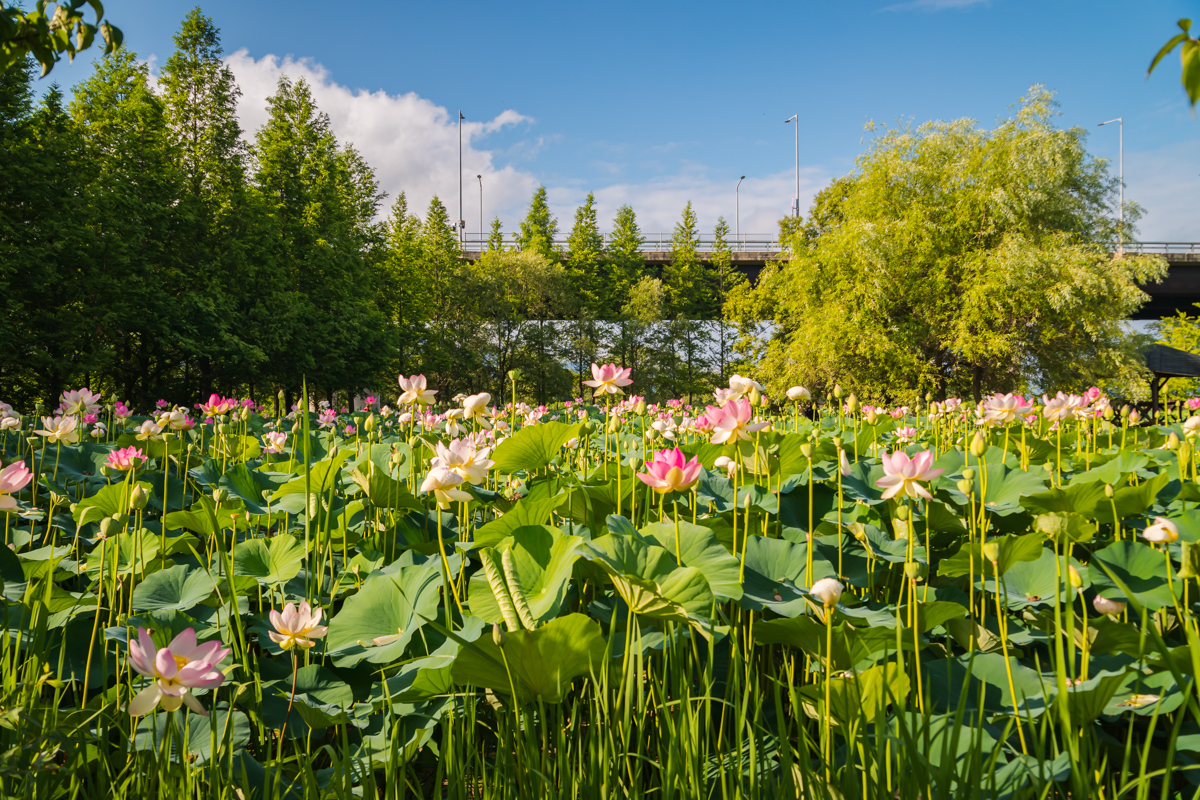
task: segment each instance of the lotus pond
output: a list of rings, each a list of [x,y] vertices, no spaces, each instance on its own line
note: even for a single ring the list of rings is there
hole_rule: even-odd
[[[646,405],[623,369],[594,367],[594,397],[537,409],[477,395],[439,404],[422,377],[401,378],[399,402],[340,411],[303,402],[290,413],[215,396],[192,409],[164,407],[144,415],[86,390],[64,393],[59,411],[27,416],[0,406],[3,627],[0,643],[0,781],[5,797],[753,798],[1200,797],[1200,634],[1193,585],[1200,574],[1200,491],[1193,438],[1200,424],[1184,406],[1147,421],[1101,394],[989,397],[977,406],[952,400],[884,410],[840,394],[816,405],[799,386],[772,404],[753,381],[736,376],[711,404]]]

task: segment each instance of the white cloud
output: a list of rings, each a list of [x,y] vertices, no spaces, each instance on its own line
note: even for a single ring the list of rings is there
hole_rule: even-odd
[[[1170,145],[1153,151],[1126,153],[1125,159],[1126,201],[1136,201],[1145,211],[1138,225],[1138,238],[1143,241],[1163,241],[1186,242],[1200,241],[1200,223],[1195,212],[1200,199],[1200,141],[1194,140]]]
[[[404,190],[411,210],[423,215],[432,196],[438,195],[454,218],[459,209],[457,114],[411,92],[399,95],[351,89],[335,82],[323,66],[309,59],[296,60],[269,55],[257,60],[241,49],[226,58],[243,93],[237,112],[248,139],[267,121],[267,98],[275,92],[281,74],[295,81],[303,78],[310,86],[319,109],[328,115],[338,141],[352,143],[373,168],[389,204]],[[464,214],[469,234],[478,229],[479,185],[476,175],[483,176],[485,211],[488,220],[497,211],[526,203],[539,182],[532,174],[496,164],[493,152],[480,147],[481,139],[506,127],[530,124],[532,120],[514,110],[507,110],[487,121],[465,120],[462,125]]]
[[[453,217],[458,206],[458,137],[455,113],[411,92],[399,95],[351,89],[335,82],[323,66],[310,59],[280,58],[271,54],[257,60],[241,49],[226,58],[243,93],[237,112],[248,139],[267,121],[266,102],[283,74],[294,81],[303,78],[310,86],[319,109],[328,115],[338,141],[352,143],[375,170],[382,189],[388,193],[388,206],[402,190],[406,192],[410,210],[423,215],[431,198],[437,193]],[[566,179],[548,185],[549,200],[564,235],[570,230],[576,208],[590,190],[595,191],[601,228],[607,230],[619,205],[631,204],[645,233],[670,233],[689,199],[697,212],[702,233],[710,233],[718,216],[725,216],[732,231],[735,225],[735,176],[713,179],[702,166],[690,166],[674,175],[588,188],[584,180]],[[479,184],[475,175],[483,175],[484,227],[498,214],[509,234],[516,230],[535,188],[542,183],[534,173],[503,162],[534,163],[538,152],[559,136],[533,134],[500,150],[483,147],[486,135],[514,126],[531,126],[534,121],[514,110],[507,110],[488,121],[465,120],[463,124],[463,168],[464,214],[467,236],[474,238],[479,228]],[[796,190],[792,169],[777,174],[747,177],[740,189],[741,229],[744,233],[775,234]],[[817,168],[801,167],[801,211],[806,212],[815,192],[828,183],[829,176]],[[657,154],[674,148],[675,142],[651,148]],[[635,160],[639,154],[623,153]]]

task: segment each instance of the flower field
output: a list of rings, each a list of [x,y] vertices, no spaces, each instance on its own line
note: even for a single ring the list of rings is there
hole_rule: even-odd
[[[86,389],[63,393],[58,409],[25,416],[0,404],[3,626],[0,650],[0,782],[5,797],[753,798],[1200,797],[1200,638],[1193,586],[1200,575],[1200,497],[1194,441],[1200,422],[1185,406],[1148,419],[1101,393],[984,397],[879,409],[837,389],[822,400],[798,386],[771,400],[753,380],[735,375],[710,403],[647,405],[628,369],[593,364],[590,397],[540,408],[482,394],[443,399],[423,376],[401,377],[395,393],[354,411],[301,401],[293,410],[215,396],[192,407],[138,409]]]

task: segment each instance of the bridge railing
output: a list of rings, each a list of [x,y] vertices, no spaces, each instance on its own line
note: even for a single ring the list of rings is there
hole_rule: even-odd
[[[1133,254],[1149,254],[1191,256],[1200,259],[1200,242],[1128,242],[1123,245],[1125,252]],[[777,235],[745,233],[738,235],[731,235],[726,238],[726,244],[733,252],[767,253],[776,254],[784,250]],[[643,233],[640,251],[650,253],[666,253],[672,249],[673,233]],[[463,251],[476,252],[486,249],[489,237],[470,232],[463,237]],[[710,234],[700,234],[697,240],[697,250],[708,253],[716,247],[716,238]],[[570,249],[567,236],[558,236],[553,243],[554,250],[564,254]],[[517,233],[503,233],[502,240],[506,248],[518,248]],[[612,234],[601,234],[606,246],[612,241]]]
[[[1140,254],[1179,255],[1200,256],[1200,243],[1192,242],[1132,242],[1124,244],[1124,248],[1127,253]]]
[[[726,237],[726,246],[733,252],[778,253],[784,249],[776,235],[744,233]],[[669,252],[672,248],[673,233],[643,233],[639,251],[644,252]],[[487,248],[488,236],[481,236],[477,233],[466,233],[463,238],[463,251],[476,252]],[[697,250],[705,252],[715,250],[716,238],[710,234],[702,234],[697,237]],[[554,238],[553,245],[554,250],[565,254],[569,248],[568,238],[564,236]],[[508,248],[517,248],[517,234],[512,232],[502,234],[503,245]],[[606,247],[612,240],[612,234],[601,234]]]

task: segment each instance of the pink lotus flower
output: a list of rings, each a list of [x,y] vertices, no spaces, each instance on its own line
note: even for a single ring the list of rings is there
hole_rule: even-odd
[[[468,502],[474,499],[472,495],[458,488],[464,481],[463,477],[457,473],[445,468],[436,466],[427,474],[420,487],[420,493],[432,492],[439,508],[443,510],[449,508],[452,502]]]
[[[123,471],[135,469],[141,465],[146,459],[146,454],[140,449],[135,446],[130,446],[126,448],[115,450],[109,453],[106,463],[110,468]]]
[[[631,368],[619,368],[613,363],[606,364],[602,367],[592,362],[591,367],[593,379],[582,382],[586,385],[593,388],[595,394],[623,394],[622,388],[633,384],[630,378]]]
[[[890,454],[885,452],[882,457],[885,476],[877,480],[876,487],[884,489],[883,499],[889,499],[898,495],[906,495],[913,498],[933,499],[931,495],[920,483],[930,481],[942,473],[942,468],[932,469],[933,452],[927,449],[911,459],[900,450]]]
[[[0,511],[7,511],[17,508],[17,502],[11,495],[24,489],[32,480],[33,474],[23,461],[17,461],[0,471]]]
[[[321,428],[331,427],[336,420],[336,413],[330,409],[323,409],[318,416],[318,421]]]
[[[712,424],[713,430],[712,443],[719,444],[730,441],[751,440],[751,435],[768,427],[769,423],[749,423],[753,417],[753,409],[749,399],[729,400],[721,409],[708,407],[706,416]]]
[[[1009,393],[1011,394],[997,394],[984,400],[981,405],[981,420],[994,425],[1003,425],[1015,422],[1029,414],[1033,410],[1032,406],[1022,395]]]
[[[164,399],[159,399],[156,403],[156,407],[160,409],[168,407],[169,405],[168,401]]]
[[[140,691],[128,705],[127,710],[131,716],[141,716],[151,711],[161,702],[164,711],[173,711],[186,703],[191,710],[206,716],[207,712],[195,697],[191,690],[215,688],[223,683],[226,676],[216,667],[231,651],[223,649],[220,641],[197,644],[195,632],[191,627],[177,635],[166,648],[157,649],[146,629],[138,628],[138,639],[129,642],[129,663],[139,673],[153,679],[152,683]]]
[[[275,431],[264,433],[264,452],[271,454],[276,454],[281,453],[286,444],[287,436],[286,432]]]
[[[315,643],[313,640],[325,636],[328,630],[326,626],[319,625],[323,611],[319,608],[314,610],[303,600],[298,607],[290,602],[285,605],[282,613],[271,608],[269,618],[275,630],[268,633],[269,637],[285,651],[297,646],[306,649],[313,647]]]
[[[407,378],[398,376],[398,382],[402,392],[398,400],[399,404],[410,405],[432,405],[437,391],[427,389],[427,378],[423,375],[414,375]]]
[[[647,473],[637,473],[638,478],[655,491],[664,494],[675,491],[686,491],[694,486],[700,475],[702,466],[698,458],[694,456],[689,462],[682,450],[674,449],[657,451],[652,461],[646,463]]]
[[[895,439],[897,443],[910,444],[914,442],[918,433],[915,428],[910,426],[906,426],[896,429],[895,434]]]
[[[1200,410],[1200,398],[1189,398],[1186,402],[1187,408],[1193,411]]]
[[[208,416],[219,416],[227,413],[233,410],[238,406],[237,401],[231,398],[222,398],[219,394],[213,393],[206,403],[202,403],[198,406],[203,413]]]
[[[98,411],[101,393],[92,393],[89,388],[85,387],[81,389],[63,392],[60,398],[64,413],[72,415],[90,414]]]
[[[123,401],[116,401],[113,410],[114,415],[119,419],[126,419],[132,415],[132,411]]]

